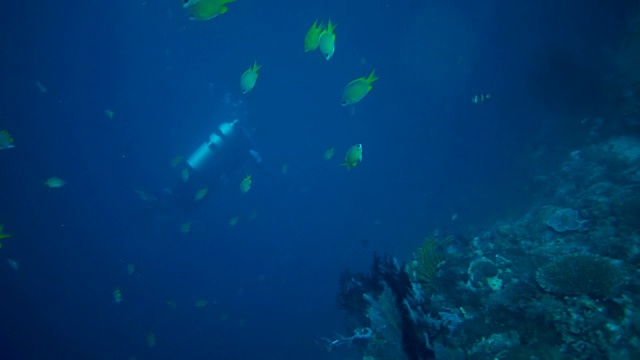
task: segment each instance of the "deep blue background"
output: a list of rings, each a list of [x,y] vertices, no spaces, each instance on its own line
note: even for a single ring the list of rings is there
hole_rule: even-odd
[[[576,144],[584,116],[599,116],[596,71],[604,68],[602,56],[624,29],[623,12],[629,2],[591,1],[408,1],[236,1],[227,14],[206,22],[190,22],[179,1],[43,1],[6,3],[0,15],[2,34],[2,98],[0,106],[0,130],[8,130],[16,140],[16,148],[0,152],[1,190],[0,222],[14,236],[4,242],[0,257],[18,260],[19,271],[1,266],[0,331],[3,358],[98,359],[173,359],[328,358],[326,352],[313,341],[343,330],[343,316],[335,307],[338,274],[343,270],[366,271],[374,250],[407,259],[427,234],[485,225],[521,212],[533,198],[527,189],[530,154],[541,147],[567,150]],[[225,97],[241,102],[253,131],[253,139],[265,159],[261,169],[246,169],[254,177],[251,192],[241,196],[234,178],[227,187],[214,188],[191,215],[155,215],[135,193],[135,188],[158,194],[177,177],[168,160],[196,149],[225,111]],[[302,38],[315,19],[337,22],[336,54],[325,62],[318,52],[304,53]],[[343,85],[374,70],[380,77],[371,93],[353,107],[339,106]],[[262,67],[255,90],[241,96],[238,77],[256,60]],[[339,165],[348,147],[362,142],[365,160],[351,172]],[[68,181],[62,189],[46,189],[41,182],[52,175]],[[490,91],[493,100],[480,106],[470,103],[471,96]],[[187,220],[194,222],[191,233],[181,235],[179,226]],[[144,337],[155,332],[158,345],[148,348]],[[321,155],[334,145],[336,156],[326,163]],[[125,301],[114,304],[113,289],[120,288]],[[210,301],[204,309],[193,306],[199,298]],[[238,226],[229,227],[229,218],[241,216]],[[126,274],[129,262],[137,267],[134,276]],[[106,108],[114,111],[113,120],[103,115]],[[37,80],[49,89],[40,94]],[[175,309],[166,305],[167,299],[177,302]]]

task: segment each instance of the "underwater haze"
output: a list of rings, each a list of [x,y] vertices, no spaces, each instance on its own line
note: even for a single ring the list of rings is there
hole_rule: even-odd
[[[640,75],[640,6],[634,1],[512,1],[412,0],[394,1],[117,0],[106,2],[13,2],[0,11],[2,92],[0,103],[0,359],[454,359],[523,358],[574,359],[640,358],[640,282],[634,278],[640,263]]]

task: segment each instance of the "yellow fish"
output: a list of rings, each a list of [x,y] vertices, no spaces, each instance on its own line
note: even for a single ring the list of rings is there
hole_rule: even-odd
[[[171,167],[175,167],[181,163],[183,162],[184,157],[179,155],[174,157],[170,160],[170,163]]]
[[[335,149],[333,148],[335,147],[331,147],[331,148],[325,151],[323,155],[323,156],[325,160],[329,160],[333,157]]]
[[[104,110],[105,115],[109,120],[113,119],[114,115],[114,111],[112,110],[106,109],[108,110]]]
[[[119,288],[116,288],[113,292],[114,300],[116,304],[119,304],[123,300],[121,292]]]
[[[181,225],[180,228],[181,233],[185,234],[190,232],[192,224],[191,222],[186,222]]]
[[[335,42],[336,36],[334,32],[336,25],[332,24],[331,20],[329,20],[327,29],[323,30],[320,35],[319,39],[319,43],[318,45],[321,52],[324,58],[328,60],[332,57],[335,51]]]
[[[372,87],[372,83],[380,78],[375,76],[375,70],[373,70],[367,78],[362,77],[354,80],[349,83],[344,89],[341,102],[342,106],[354,104],[361,100],[371,91]]]
[[[156,200],[155,197],[142,190],[136,189],[134,191],[142,200],[147,201],[154,201]]]
[[[149,333],[146,338],[147,344],[149,348],[153,348],[156,344],[156,337],[154,333]]]
[[[1,131],[0,132],[0,150],[13,148],[14,146],[14,140],[9,133],[5,130]]]
[[[45,186],[46,186],[49,188],[59,188],[65,185],[66,183],[65,181],[57,177],[50,177],[50,178],[46,180],[43,182]]]
[[[242,193],[245,193],[249,191],[251,187],[252,181],[251,175],[247,175],[241,182],[240,185],[240,189]]]
[[[320,36],[323,30],[323,25],[318,26],[318,21],[317,19],[310,28],[306,34],[304,41],[304,48],[305,52],[313,51],[318,48],[319,44]]]
[[[484,93],[476,95],[470,100],[475,104],[479,104],[483,103],[487,101],[491,98],[491,94],[487,93]]]
[[[12,236],[11,234],[7,234],[3,232],[3,226],[4,225],[0,224],[0,239],[4,239],[8,238]]]
[[[233,227],[233,226],[237,225],[240,219],[237,215],[236,217],[231,218],[229,222],[229,225]]]
[[[183,4],[183,8],[188,9],[190,14],[190,18],[194,20],[206,21],[214,18],[219,15],[226,13],[228,11],[227,4],[236,1],[234,0],[185,0],[185,3]]]
[[[258,76],[258,72],[261,67],[260,65],[259,67],[255,61],[254,65],[245,71],[242,75],[240,80],[240,84],[243,95],[244,94],[252,90],[256,83]]]
[[[133,264],[128,264],[127,267],[127,271],[128,275],[133,275],[135,271],[135,265]]]
[[[353,167],[357,166],[358,163],[362,161],[362,144],[357,144],[348,149],[345,158],[345,162],[340,165],[346,166],[349,170]]]
[[[184,182],[188,181],[189,177],[189,170],[188,168],[184,168],[181,173],[181,177],[183,182]]]
[[[208,301],[206,300],[197,300],[194,305],[196,306],[194,307],[205,307],[208,303]]]
[[[208,188],[207,187],[201,188],[203,189],[198,190],[194,196],[194,200],[197,201],[201,200],[202,199],[206,196],[208,192]]]

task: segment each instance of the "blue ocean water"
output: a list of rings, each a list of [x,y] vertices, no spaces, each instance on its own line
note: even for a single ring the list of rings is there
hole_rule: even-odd
[[[0,16],[3,32],[1,129],[10,132],[16,147],[0,151],[2,201],[0,223],[9,235],[0,251],[0,353],[3,359],[303,359],[362,358],[362,354],[340,349],[330,352],[317,342],[346,332],[344,312],[336,308],[339,275],[346,269],[357,272],[369,271],[374,252],[408,260],[429,234],[460,236],[469,240],[499,220],[517,220],[541,199],[533,176],[553,171],[565,160],[562,156],[593,141],[591,119],[606,117],[615,120],[608,96],[614,74],[606,59],[628,31],[625,19],[632,1],[485,1],[307,1],[267,2],[241,0],[228,4],[229,12],[208,21],[191,21],[181,1],[110,1],[7,3]],[[260,164],[247,157],[245,149],[225,153],[224,168],[209,178],[191,170],[189,191],[207,188],[206,196],[186,207],[174,199],[184,185],[180,179],[184,163],[172,168],[170,161],[177,156],[189,157],[221,123],[236,117],[242,122],[242,134],[262,156]],[[303,52],[304,34],[316,19],[336,22],[336,54],[326,62],[318,51]],[[344,85],[375,70],[379,77],[369,94],[353,106],[339,106]],[[240,93],[240,75],[256,61],[261,67],[255,88],[247,94]],[[353,144],[363,144],[363,161],[351,170],[339,165]],[[47,188],[42,181],[55,176],[66,181],[61,188]],[[238,187],[245,175],[252,175],[252,189],[243,194]],[[487,102],[476,105],[470,100],[477,94],[492,94]],[[333,147],[336,155],[325,161],[323,153]],[[611,125],[610,134],[629,130]],[[113,297],[118,288],[121,302]]]

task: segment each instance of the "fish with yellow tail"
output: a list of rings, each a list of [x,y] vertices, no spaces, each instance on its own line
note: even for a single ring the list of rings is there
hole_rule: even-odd
[[[113,292],[114,302],[117,304],[121,303],[123,299],[121,291],[119,288],[116,288]]]
[[[12,236],[11,234],[4,233],[3,228],[3,226],[4,225],[0,224],[0,240],[8,238]],[[0,248],[2,248],[2,243],[0,243]]]
[[[305,36],[304,43],[304,48],[305,52],[313,51],[319,47],[320,36],[323,30],[322,22],[319,26],[317,19],[312,25],[307,32]]]
[[[333,157],[335,151],[334,147],[331,147],[331,148],[325,151],[323,155],[323,158],[328,161],[329,160]]]
[[[1,131],[0,132],[0,150],[13,148],[14,146],[14,140],[10,134],[5,130]]]
[[[248,69],[243,73],[241,77],[240,82],[241,89],[243,94],[247,93],[253,89],[256,83],[258,76],[258,72],[261,66],[257,65],[257,62],[254,62],[253,66]]]
[[[63,187],[66,183],[63,179],[56,177],[51,177],[43,181],[43,183],[46,187],[51,188],[59,188]]]
[[[184,0],[183,8],[187,9],[192,20],[206,21],[214,18],[227,12],[228,11],[227,4],[236,1],[234,0]]]
[[[346,166],[349,171],[353,167],[357,167],[358,163],[362,161],[362,150],[363,152],[362,144],[357,144],[349,148],[345,156],[345,162],[340,165]]]
[[[471,101],[475,104],[479,104],[483,103],[487,101],[491,98],[491,94],[487,93],[481,93],[483,94],[478,94],[472,97]]]
[[[337,25],[332,23],[329,19],[327,28],[322,31],[319,36],[318,42],[318,46],[324,58],[328,61],[333,55],[335,51],[335,44],[336,36],[334,32]]]
[[[356,103],[363,99],[373,88],[372,83],[378,80],[380,78],[375,75],[375,70],[372,70],[368,77],[361,77],[352,81],[348,84],[346,86],[343,91],[341,105],[344,106],[351,105]]]
[[[195,201],[199,201],[203,199],[207,194],[208,193],[208,189],[209,188],[205,187],[197,191],[194,195],[194,199]]]
[[[241,181],[240,186],[240,190],[242,193],[246,193],[250,190],[252,182],[252,180],[251,175],[248,175]]]

